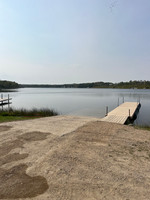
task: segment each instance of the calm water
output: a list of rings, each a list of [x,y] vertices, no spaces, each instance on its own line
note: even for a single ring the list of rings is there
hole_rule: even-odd
[[[18,89],[18,92],[13,92],[9,94],[13,98],[12,102],[13,102],[12,106],[16,108],[46,108],[52,108],[62,114],[69,115],[93,116],[96,117],[104,117],[105,113],[106,106],[109,106],[109,111],[115,108],[118,104],[118,97],[119,99],[119,103],[123,103],[123,97],[125,101],[136,101],[136,102],[140,100],[141,104],[141,108],[135,124],[144,125],[150,125],[150,90],[124,89],[82,89],[62,88],[58,89],[52,88],[25,88],[21,89]],[[8,94],[4,94],[4,96],[6,95]]]

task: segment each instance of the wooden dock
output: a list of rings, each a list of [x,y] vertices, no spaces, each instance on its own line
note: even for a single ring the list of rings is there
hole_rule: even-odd
[[[8,98],[3,98],[3,95],[1,95],[0,101],[0,105],[2,108],[3,110],[3,106],[8,105],[9,107],[9,104],[13,103],[11,102],[12,98],[11,97],[10,99],[8,94]]]
[[[140,108],[141,104],[136,102],[126,102],[122,104],[115,109],[108,113],[107,114],[107,115],[103,118],[100,120],[103,121],[115,123],[122,124],[126,124],[127,122],[134,121],[134,118],[136,118],[136,116]]]

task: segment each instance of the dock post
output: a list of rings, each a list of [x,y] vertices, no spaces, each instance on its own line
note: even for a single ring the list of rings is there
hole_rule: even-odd
[[[9,103],[10,105],[9,97],[9,93],[8,96],[8,113],[9,111]]]
[[[123,98],[123,104],[124,102],[124,96]]]
[[[118,107],[119,105],[119,96],[118,98]]]
[[[107,116],[108,112],[108,106],[106,106],[106,115],[104,116]]]
[[[1,99],[3,99],[3,94],[1,94]],[[2,112],[3,110],[3,100],[2,102]]]

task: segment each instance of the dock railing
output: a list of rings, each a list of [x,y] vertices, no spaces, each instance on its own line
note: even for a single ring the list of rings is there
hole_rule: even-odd
[[[9,93],[7,98],[4,98],[3,94],[1,94],[1,95],[0,102],[0,106],[2,109],[3,111],[3,107],[6,105],[8,105],[8,110],[10,108],[10,104],[12,104],[11,100],[13,99],[11,98],[10,98]]]

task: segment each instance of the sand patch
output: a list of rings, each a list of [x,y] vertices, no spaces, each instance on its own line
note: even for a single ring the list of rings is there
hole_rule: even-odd
[[[9,149],[9,153],[5,150],[5,154],[0,159],[1,163],[6,165],[1,167],[0,172],[0,199],[8,199],[31,200],[56,200],[60,199],[83,200],[105,199],[110,200],[114,199],[121,200],[125,200],[129,199],[136,200],[145,200],[149,199],[150,193],[150,172],[149,168],[150,162],[150,132],[136,129],[127,126],[109,123],[95,121],[87,123],[88,120],[81,119],[80,117],[61,117],[47,118],[21,122],[9,123],[4,125],[12,125],[13,129],[3,134],[2,142],[8,145]],[[14,145],[15,139],[21,149]],[[24,159],[20,156],[25,156],[26,153],[30,154]],[[10,152],[13,147],[17,149]],[[6,162],[14,162],[7,165]],[[12,153],[13,158],[9,157]],[[50,135],[46,133],[53,133]]]
[[[25,173],[28,167],[28,166],[24,164],[20,164],[20,165],[15,166],[7,170],[0,168],[0,199],[9,199],[16,198],[14,199],[21,198],[34,197],[44,192],[48,189],[48,185],[46,180],[45,178],[41,176],[37,176],[31,177]],[[28,154],[22,154],[16,153],[8,154],[14,149],[19,148],[23,148],[23,145],[29,142],[36,141],[45,140],[50,133],[36,132],[28,132],[22,135],[17,137],[15,140],[3,143],[0,147],[0,166],[12,162],[16,162],[20,160],[22,160],[28,157]]]
[[[15,140],[3,143],[0,147],[0,156],[2,156],[6,155],[12,150],[16,148],[17,148],[21,147],[19,148],[23,147],[24,142],[20,140],[17,139]]]
[[[21,160],[26,158],[27,156],[28,158],[28,154],[24,154],[15,153],[11,154],[5,156],[1,158],[0,159],[0,166],[1,166],[8,163]]]
[[[26,142],[30,142],[35,141],[45,140],[46,139],[49,134],[50,136],[50,133],[48,133],[33,131],[35,132],[29,132],[24,134],[20,136],[18,136],[18,139],[22,140]]]
[[[0,132],[7,131],[11,129],[13,127],[9,126],[0,126]]]
[[[0,199],[14,199],[21,198],[34,197],[45,192],[48,188],[48,186],[47,182],[45,178],[40,176],[31,177],[26,174],[27,165],[23,164],[16,166],[8,170],[0,169],[0,178],[1,182],[0,187]]]

